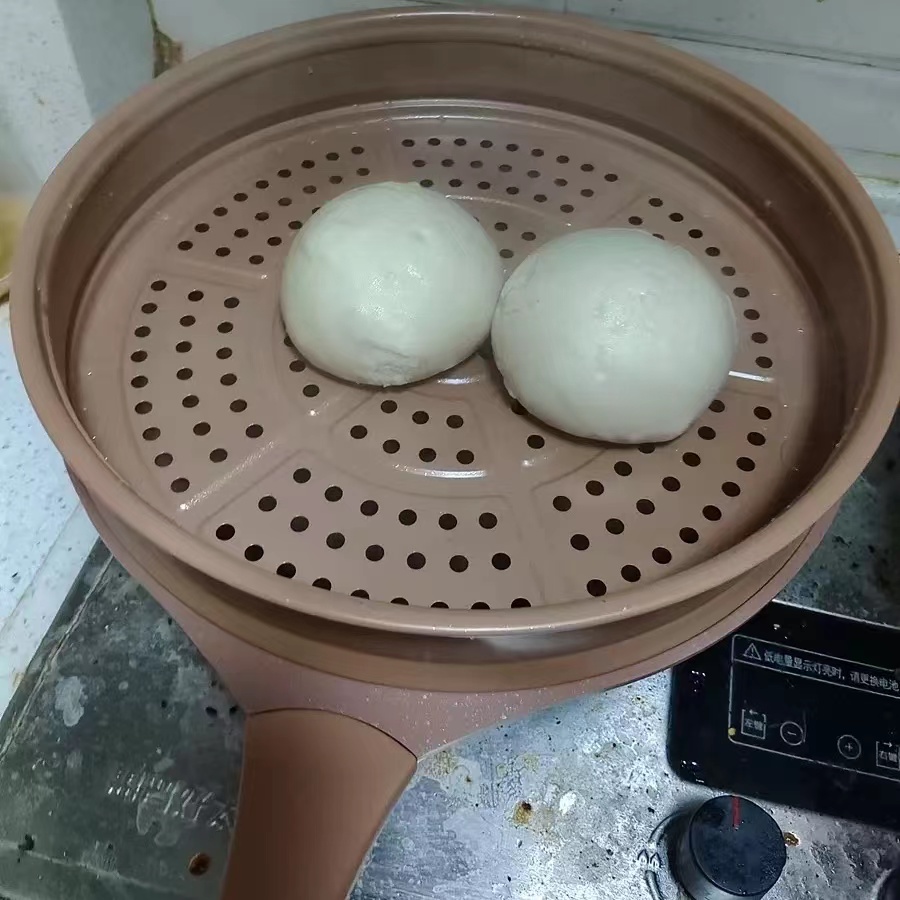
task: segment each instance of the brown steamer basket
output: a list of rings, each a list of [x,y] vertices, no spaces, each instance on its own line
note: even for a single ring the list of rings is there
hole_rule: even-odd
[[[671,665],[726,634],[772,596],[810,553],[832,508],[859,473],[885,432],[900,391],[898,276],[893,247],[879,217],[855,179],[817,137],[771,101],[732,78],[643,37],[608,32],[588,21],[532,13],[395,11],[329,19],[276,31],[212,52],[157,80],[88,133],[54,173],[33,210],[16,265],[12,315],[17,354],[28,391],[104,538],[132,572],[183,625],[249,712],[239,819],[226,880],[226,897],[338,899],[348,893],[363,855],[422,754],[478,728],[585,691],[602,689]],[[376,390],[339,382],[309,367],[285,338],[277,307],[281,265],[292,238],[321,204],[351,187],[382,180],[415,181],[456,199],[481,221],[510,270],[532,249],[570,229],[602,225],[643,228],[698,255],[733,300],[740,346],[725,389],[686,434],[666,445],[614,446],[574,440],[544,426],[505,395],[486,352],[435,379],[399,390]]]

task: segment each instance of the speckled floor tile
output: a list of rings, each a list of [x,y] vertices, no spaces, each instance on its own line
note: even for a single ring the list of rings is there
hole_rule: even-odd
[[[0,631],[28,589],[78,504],[61,459],[40,424],[28,400],[15,363],[9,325],[9,303],[0,305]]]

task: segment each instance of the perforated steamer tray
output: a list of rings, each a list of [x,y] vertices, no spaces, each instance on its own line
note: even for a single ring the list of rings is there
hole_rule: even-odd
[[[895,261],[889,241],[861,189],[818,140],[772,104],[727,77],[641,39],[610,34],[570,19],[478,13],[383,13],[281,30],[198,60],[143,93],[87,138],[55,175],[32,221],[15,303],[17,347],[32,398],[75,473],[95,501],[164,552],[242,592],[333,621],[405,632],[454,635],[569,629],[637,616],[723,586],[796,540],[839,498],[875,447],[889,419],[898,389]],[[290,240],[323,202],[354,186],[383,180],[412,181],[453,197],[481,221],[510,272],[530,250],[570,229],[608,225],[641,228],[696,253],[732,299],[740,330],[740,347],[724,391],[684,436],[668,444],[618,447],[574,440],[544,426],[506,396],[486,351],[439,378],[400,390],[379,391],[342,383],[306,365],[287,340],[277,311],[281,268]]]
[[[329,590],[399,604],[458,609],[514,609],[602,596],[604,615],[626,613],[628,582],[654,581],[727,547],[773,513],[773,499],[809,457],[810,421],[824,360],[803,283],[758,226],[749,233],[746,210],[727,202],[704,177],[647,144],[604,129],[509,107],[470,109],[461,104],[394,104],[388,130],[380,106],[266,129],[195,164],[159,192],[115,243],[88,291],[95,298],[75,337],[71,379],[84,425],[121,475],[161,512],[210,543],[275,573]],[[362,182],[415,179],[464,203],[495,239],[510,268],[534,247],[574,226],[619,225],[646,228],[699,253],[734,299],[743,337],[728,386],[688,434],[666,446],[606,447],[551,432],[505,396],[489,360],[479,355],[434,381],[396,391],[377,391],[340,382],[308,367],[285,339],[278,306],[281,268],[289,242],[321,203]]]

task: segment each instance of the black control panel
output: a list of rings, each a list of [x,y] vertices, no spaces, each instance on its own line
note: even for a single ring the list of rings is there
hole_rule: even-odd
[[[775,602],[723,641],[674,670],[670,715],[669,762],[680,777],[715,787],[888,828],[900,829],[900,631],[890,628]]]

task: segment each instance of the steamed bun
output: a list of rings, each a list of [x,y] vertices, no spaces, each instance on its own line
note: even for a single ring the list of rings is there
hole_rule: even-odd
[[[492,330],[494,356],[509,393],[541,420],[572,435],[611,442],[630,443],[670,440],[683,432],[713,399],[727,377],[736,346],[736,327],[730,300],[702,264],[686,250],[661,241],[647,233],[630,229],[589,229],[553,240],[527,257],[507,281],[496,310]]]
[[[299,233],[288,254],[283,275],[281,306],[285,327],[296,348],[314,365],[345,380],[381,386],[398,385],[421,380],[454,366],[470,355],[487,336],[502,282],[502,268],[495,247],[476,220],[453,201],[416,184],[380,183],[354,189],[325,204]]]

